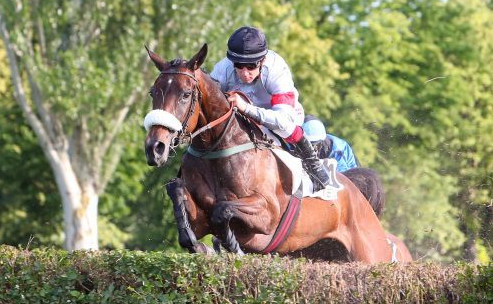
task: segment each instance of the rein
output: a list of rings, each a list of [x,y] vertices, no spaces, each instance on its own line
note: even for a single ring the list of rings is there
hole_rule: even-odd
[[[171,142],[171,147],[176,147],[181,144],[189,144],[188,152],[196,157],[213,158],[221,158],[245,151],[253,148],[258,147],[258,141],[253,138],[254,143],[249,143],[219,151],[215,151],[224,138],[237,112],[237,108],[231,103],[228,111],[216,119],[194,131],[188,131],[190,120],[193,117],[198,103],[200,112],[203,104],[202,99],[203,93],[200,91],[199,82],[194,72],[192,73],[184,71],[168,70],[159,74],[178,75],[183,75],[193,79],[194,83],[192,94],[191,104],[186,114],[184,121],[180,122],[173,114],[159,109],[153,110],[147,114],[144,120],[144,125],[147,130],[153,125],[161,125],[175,131],[177,135]],[[208,149],[199,151],[194,149],[191,143],[194,138],[200,134],[217,126],[226,121],[228,121],[221,133],[214,143]],[[234,93],[238,94],[251,103],[247,96],[241,92],[230,92],[225,95]]]
[[[223,115],[217,119],[209,123],[192,133],[191,132],[187,133],[188,125],[190,119],[194,113],[197,102],[201,105],[202,95],[199,86],[199,82],[195,75],[190,73],[179,71],[161,71],[160,75],[161,74],[169,74],[174,75],[178,74],[187,76],[193,79],[195,83],[192,99],[192,103],[187,114],[186,118],[182,124],[182,130],[178,131],[178,135],[175,146],[187,142],[187,140],[191,143],[192,139],[204,131],[209,130],[213,128],[223,122],[227,119],[230,118],[230,119],[220,138],[213,147],[208,150],[213,150],[218,144],[224,136],[224,134],[229,125],[233,117],[233,111],[236,111],[236,109],[232,104],[228,111]]]
[[[229,116],[229,119],[227,124],[219,138],[209,149],[200,151],[195,149],[190,145],[187,150],[188,153],[198,158],[211,159],[223,158],[252,149],[256,148],[260,149],[265,148],[269,149],[273,148],[272,140],[268,140],[265,134],[264,134],[262,139],[255,137],[255,132],[251,129],[250,137],[252,141],[242,144],[221,150],[216,150],[223,139],[234,117],[230,112],[234,111],[234,114],[238,114],[237,109],[232,104],[230,110],[225,114],[216,120],[203,127],[192,134],[193,139],[195,133],[201,133],[201,132],[211,128],[222,122]],[[225,93],[226,97],[227,97],[233,94],[238,94],[246,101],[251,104],[253,104],[247,95],[240,91],[231,91]],[[258,131],[262,134],[263,132],[260,128],[258,123],[254,121],[253,122],[241,114],[239,115],[251,123],[251,126],[256,127]]]
[[[199,134],[207,130],[211,129],[219,124],[223,122],[228,118],[230,118],[230,120],[233,116],[233,111],[236,111],[235,107],[231,104],[231,106],[229,110],[223,115],[217,119],[211,122],[197,130],[191,134],[190,133],[190,138],[192,139]]]

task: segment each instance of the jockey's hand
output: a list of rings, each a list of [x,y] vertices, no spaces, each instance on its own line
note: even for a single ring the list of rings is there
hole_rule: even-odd
[[[247,104],[247,103],[240,95],[236,93],[232,93],[228,98],[228,101],[232,103],[233,105],[237,107],[237,108],[242,114],[246,110]]]

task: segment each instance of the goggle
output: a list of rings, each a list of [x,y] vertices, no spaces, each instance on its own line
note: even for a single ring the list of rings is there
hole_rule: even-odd
[[[253,63],[243,63],[235,62],[234,65],[235,68],[238,69],[243,70],[241,69],[245,68],[250,71],[258,68],[260,64],[260,61]]]

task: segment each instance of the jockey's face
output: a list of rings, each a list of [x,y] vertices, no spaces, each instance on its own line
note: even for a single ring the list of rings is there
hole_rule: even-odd
[[[238,76],[243,83],[250,83],[252,82],[259,76],[261,67],[261,61],[260,61],[256,63],[234,63],[235,70]]]

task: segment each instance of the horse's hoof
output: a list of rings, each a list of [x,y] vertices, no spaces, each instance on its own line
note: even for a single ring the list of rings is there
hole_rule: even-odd
[[[213,236],[212,238],[213,248],[217,254],[220,254],[221,252],[221,242],[217,237]]]
[[[194,253],[200,253],[208,255],[215,255],[216,253],[216,251],[203,243],[200,242],[193,246]]]
[[[213,224],[218,225],[223,224],[230,221],[233,216],[233,214],[232,210],[231,210],[228,202],[218,202],[213,208],[211,220]]]

